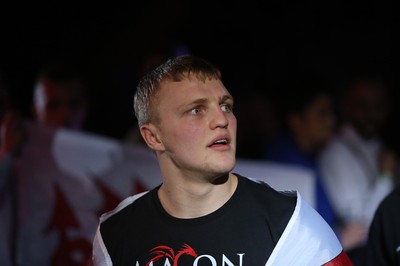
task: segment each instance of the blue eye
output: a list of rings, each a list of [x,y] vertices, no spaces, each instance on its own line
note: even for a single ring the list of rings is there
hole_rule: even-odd
[[[194,108],[190,110],[189,113],[195,115],[200,113],[200,109],[198,108]]]
[[[231,112],[232,110],[232,106],[229,104],[225,104],[221,105],[221,107],[222,111],[227,112]]]

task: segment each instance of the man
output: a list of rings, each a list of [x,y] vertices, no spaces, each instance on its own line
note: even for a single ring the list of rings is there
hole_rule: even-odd
[[[33,106],[33,116],[38,124],[48,127],[59,128],[66,128],[70,130],[83,130],[84,123],[88,106],[84,83],[82,79],[68,67],[60,65],[52,65],[42,70],[38,76],[34,89]],[[0,175],[0,193],[3,186],[7,181],[10,171],[21,152],[27,137],[27,133],[24,123],[24,118],[18,110],[13,109],[10,105],[8,97],[5,87],[0,80]]]
[[[12,208],[12,204],[15,202],[16,198],[11,196],[16,188],[15,180],[12,178],[14,169],[14,161],[19,155],[26,138],[26,132],[22,126],[23,120],[21,114],[12,108],[7,89],[0,76],[0,218],[0,227],[4,229],[0,236],[0,265],[10,265],[9,263],[15,255],[13,247],[15,247],[16,241],[13,241],[15,236],[15,232],[13,225],[16,221],[16,208]]]
[[[0,76],[0,195],[1,195],[3,186],[7,180],[6,178],[11,170],[13,163],[13,158],[18,156],[21,150],[26,137],[26,132],[22,126],[23,122],[23,119],[20,113],[12,108],[7,90]],[[1,205],[1,199],[0,201],[0,207]]]
[[[322,218],[294,192],[279,192],[266,185],[230,172],[235,167],[236,133],[236,118],[232,112],[233,98],[222,83],[220,71],[207,61],[191,56],[181,56],[166,62],[145,76],[139,83],[134,100],[134,107],[141,134],[148,147],[155,152],[163,178],[162,184],[150,191],[127,198],[114,210],[102,216],[93,244],[93,264],[98,265],[265,265],[343,265],[352,265],[332,230]]]
[[[20,159],[27,155],[26,148],[33,143],[32,130],[30,126],[18,110],[13,109],[9,101],[8,96],[3,93],[4,103],[0,108],[0,210],[0,225],[6,233],[0,235],[0,265],[28,264],[33,265],[47,265],[51,255],[55,254],[55,247],[59,244],[64,247],[68,244],[68,238],[58,238],[50,243],[46,243],[47,252],[36,252],[42,247],[38,240],[46,237],[47,232],[31,229],[42,224],[43,218],[36,220],[32,217],[25,219],[25,213],[36,207],[34,201],[24,200],[28,197],[27,188],[43,188],[42,184],[57,183],[46,179],[46,173],[54,173],[53,163],[48,163],[48,169],[39,174],[35,173],[23,174],[34,168],[33,165],[37,164],[46,148],[38,145],[35,155],[28,160]],[[33,113],[35,128],[46,127],[57,129],[62,128],[72,130],[83,130],[83,123],[86,117],[87,104],[83,79],[75,73],[76,69],[62,65],[52,65],[43,69],[38,75],[34,90]],[[49,189],[35,190],[35,197],[43,208],[43,204],[49,204],[50,208],[44,208],[50,213],[54,213],[57,208],[49,199],[53,200],[53,191]],[[91,250],[91,241],[86,241],[87,253],[90,258]],[[66,257],[73,251],[61,253]],[[76,255],[79,247],[74,250]],[[54,177],[61,175],[57,172]],[[0,84],[0,91],[4,90]],[[42,138],[47,140],[47,135]],[[23,204],[27,202],[33,205]],[[81,241],[78,245],[83,246]],[[64,208],[60,211],[65,212]]]
[[[326,192],[325,186],[317,162],[318,154],[331,137],[334,132],[336,121],[336,117],[334,111],[333,99],[329,83],[317,74],[309,75],[301,74],[300,76],[292,75],[285,84],[285,100],[280,105],[282,109],[280,110],[282,125],[281,131],[277,133],[266,146],[264,157],[267,160],[304,167],[310,170],[315,177],[315,195],[316,209],[319,213],[328,223],[333,229],[336,225],[336,218]]]
[[[365,251],[365,260],[362,265],[400,265],[400,212],[397,210],[400,203],[400,186],[397,186],[393,191],[384,198],[378,207],[370,227],[368,239]]]
[[[88,97],[86,91],[86,87],[83,78],[78,75],[72,67],[61,65],[50,65],[39,73],[34,89],[33,104],[33,114],[38,123],[52,127],[59,128],[67,128],[71,130],[83,130],[84,124],[87,117],[88,101]]]
[[[355,75],[348,83],[341,100],[342,124],[338,133],[322,151],[319,162],[326,187],[333,206],[343,227],[346,232],[340,241],[354,263],[358,257],[367,239],[369,226],[377,207],[382,200],[394,187],[397,165],[397,158],[393,151],[384,145],[381,133],[389,113],[390,108],[386,87],[380,78],[369,75]]]

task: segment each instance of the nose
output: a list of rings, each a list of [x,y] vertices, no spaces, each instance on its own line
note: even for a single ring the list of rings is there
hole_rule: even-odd
[[[212,115],[210,125],[212,129],[220,127],[221,128],[225,128],[229,125],[229,121],[227,117],[227,112],[226,114],[223,110],[222,111],[220,106],[218,106],[212,113]]]

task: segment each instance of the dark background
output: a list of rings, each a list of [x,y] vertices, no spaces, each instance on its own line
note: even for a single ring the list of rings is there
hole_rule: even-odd
[[[289,76],[299,71],[309,71],[328,77],[338,89],[347,76],[359,70],[372,70],[383,74],[391,90],[394,107],[386,131],[386,140],[399,148],[397,122],[399,98],[397,72],[398,58],[396,38],[399,31],[396,19],[398,12],[393,2],[386,0],[361,1],[231,1],[225,3],[214,1],[147,1],[124,3],[110,2],[87,4],[59,1],[42,5],[35,3],[0,4],[0,70],[9,89],[13,103],[28,117],[30,116],[31,94],[35,76],[40,68],[51,62],[60,60],[71,61],[81,68],[87,77],[93,102],[91,119],[93,131],[119,139],[135,122],[132,109],[132,100],[141,64],[146,56],[157,52],[174,54],[183,47],[190,53],[206,57],[222,69],[225,84],[234,96],[239,98],[254,91],[261,91],[271,97],[285,97],[285,93],[278,85]]]

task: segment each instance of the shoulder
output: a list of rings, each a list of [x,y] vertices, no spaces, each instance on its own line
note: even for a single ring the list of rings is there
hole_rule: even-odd
[[[397,185],[395,189],[383,200],[384,204],[391,204],[396,203],[397,205],[400,201],[400,185]]]
[[[400,214],[398,211],[398,206],[400,202],[400,187],[398,187],[390,193],[381,203],[376,211],[374,218],[370,226],[367,245],[366,246],[366,265],[394,265],[397,257],[398,257],[398,248],[400,245]]]
[[[342,253],[343,249],[336,235],[332,229],[322,217],[305,201],[298,194],[296,208],[275,249],[268,262],[273,264],[267,264],[272,265],[278,264],[281,265],[286,265],[290,264],[289,262],[297,261],[301,264],[303,263],[309,265],[322,265],[337,257]]]
[[[256,208],[263,210],[267,213],[270,218],[271,222],[279,224],[283,221],[288,220],[292,214],[295,208],[298,196],[297,192],[292,190],[282,191],[277,190],[272,187],[267,183],[261,180],[252,178],[244,177],[240,175],[234,174],[238,177],[241,194],[243,199],[249,199],[253,202],[250,204],[255,204]]]
[[[264,199],[268,198],[277,200],[279,202],[291,202],[291,204],[295,204],[297,195],[296,191],[291,190],[283,191],[276,190],[264,181],[256,178],[245,177],[236,173],[234,174],[238,177],[239,183],[245,189],[249,191],[256,197],[260,197]]]
[[[139,193],[124,199],[122,202],[120,202],[116,208],[108,212],[101,215],[100,219],[100,223],[101,225],[110,220],[118,220],[127,215],[127,213],[131,213],[135,211],[135,209],[140,209],[142,204],[142,203],[146,201],[146,199],[150,197],[151,191],[145,191],[140,193]]]
[[[377,210],[377,214],[383,216],[395,216],[396,214],[400,219],[400,215],[397,215],[398,213],[398,207],[400,203],[400,186],[397,186],[393,191],[384,198],[380,204],[380,205]]]

